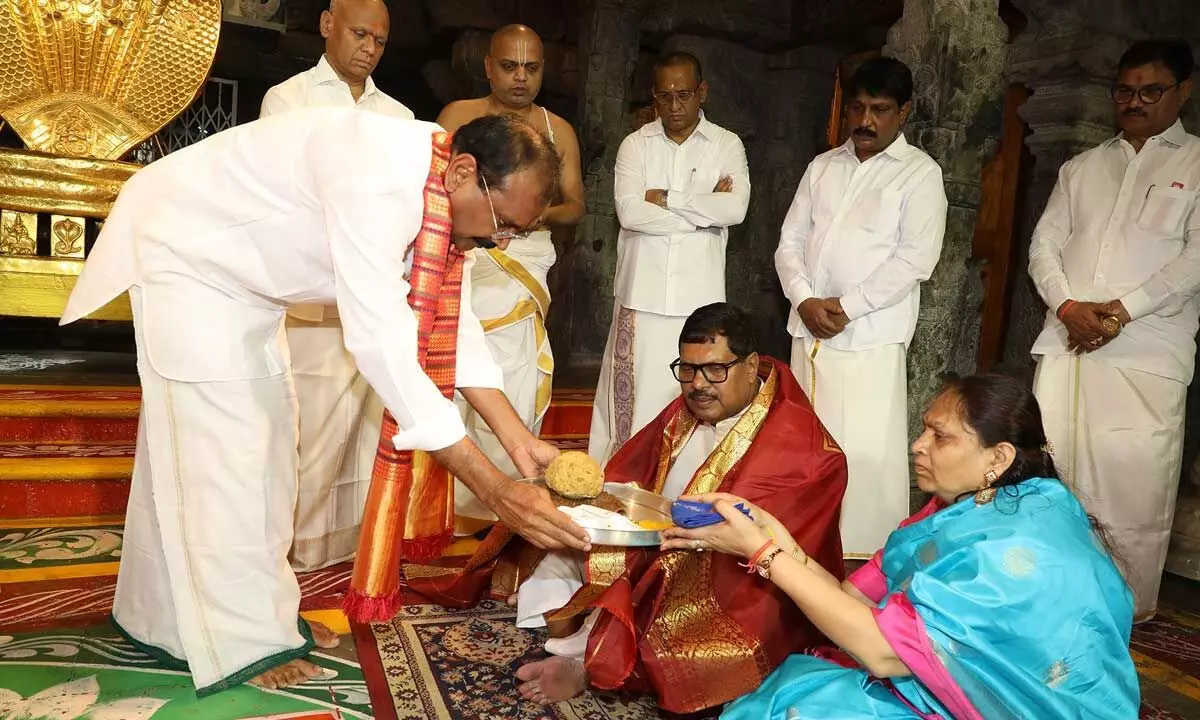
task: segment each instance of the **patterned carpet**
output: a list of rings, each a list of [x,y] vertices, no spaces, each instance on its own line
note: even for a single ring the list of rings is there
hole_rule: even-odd
[[[608,694],[591,695],[547,709],[516,699],[513,669],[540,654],[543,638],[537,633],[513,628],[511,609],[490,602],[465,613],[415,604],[391,622],[353,628],[355,642],[317,659],[332,675],[302,690],[275,693],[246,687],[197,702],[187,676],[157,666],[123,641],[107,623],[119,560],[139,398],[135,387],[0,386],[0,720],[29,717],[102,720],[200,720],[332,720],[336,718],[510,718],[526,720],[640,720],[657,716],[645,699],[627,704]],[[1200,720],[1200,585],[1168,576],[1163,587],[1167,608],[1158,618],[1135,629],[1132,645],[1143,687],[1143,718]],[[347,632],[350,628],[337,610],[349,579],[348,565],[300,576],[305,615]],[[591,393],[559,391],[543,425],[543,436],[561,447],[584,447],[590,418]],[[471,552],[469,542],[454,548],[457,555]]]
[[[546,656],[541,649],[546,634],[516,629],[514,611],[502,603],[486,601],[468,611],[457,611],[426,604],[409,605],[390,622],[354,629],[360,657],[371,688],[377,720],[480,720],[502,718],[517,720],[646,720],[659,717],[653,703],[644,697],[627,703],[608,693],[590,693],[549,708],[522,700],[517,692],[516,667]]]

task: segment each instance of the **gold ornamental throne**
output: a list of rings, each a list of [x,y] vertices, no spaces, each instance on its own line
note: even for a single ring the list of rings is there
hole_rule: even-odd
[[[89,219],[103,222],[123,184],[141,165],[119,161],[122,156],[148,139],[188,107],[204,84],[214,59],[221,22],[221,0],[0,0],[0,115],[25,143],[26,150],[0,149],[0,315],[59,318],[84,262]],[[96,319],[128,320],[131,316],[126,295],[91,315]]]

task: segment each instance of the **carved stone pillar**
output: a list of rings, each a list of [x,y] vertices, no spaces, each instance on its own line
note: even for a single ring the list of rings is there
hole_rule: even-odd
[[[998,0],[906,0],[901,20],[891,28],[884,53],[905,62],[914,72],[914,111],[905,130],[907,139],[930,154],[942,166],[949,206],[942,256],[931,279],[922,286],[919,322],[908,355],[909,408],[910,434],[920,428],[920,413],[938,389],[941,375],[947,371],[972,372],[975,362],[981,294],[978,272],[969,266],[976,213],[980,200],[980,172],[995,150],[1003,114],[1004,80],[1008,31],[998,13]]]
[[[557,371],[564,380],[595,380],[612,315],[612,294],[618,226],[613,201],[613,169],[619,144],[631,130],[628,119],[629,86],[638,56],[641,1],[586,0],[580,4],[578,57],[580,97],[577,130],[581,146],[583,176],[588,213],[574,232],[558,236],[559,259],[551,279],[551,294],[554,299],[549,320],[552,346],[556,349]]]
[[[1020,216],[1014,222],[1016,253],[1012,266],[1014,277],[1002,369],[1032,379],[1034,363],[1028,353],[1043,325],[1045,308],[1028,275],[1028,249],[1032,233],[1054,186],[1062,163],[1112,136],[1114,131],[1113,110],[1108,94],[1118,58],[1126,41],[1100,28],[1088,25],[1087,16],[1066,10],[1051,0],[1017,0],[1016,5],[1029,16],[1030,23],[1010,51],[1009,80],[1027,85],[1032,94],[1019,112],[1032,131],[1025,142],[1035,160],[1024,196],[1018,204]],[[1097,15],[1112,15],[1114,7]]]

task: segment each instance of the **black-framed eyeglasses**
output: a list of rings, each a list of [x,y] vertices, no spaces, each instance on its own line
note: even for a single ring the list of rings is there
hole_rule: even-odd
[[[671,92],[662,92],[656,91],[652,93],[654,100],[661,105],[669,107],[677,101],[681,104],[685,104],[692,100],[695,96],[699,86],[695,88]]]
[[[1160,101],[1167,91],[1178,87],[1183,83],[1176,83],[1171,85],[1153,84],[1137,88],[1133,88],[1126,85],[1115,85],[1110,88],[1110,96],[1115,103],[1123,105],[1132,102],[1135,96],[1139,98],[1143,104],[1154,104]]]
[[[678,359],[671,363],[670,367],[674,376],[679,382],[688,383],[694,380],[697,372],[701,373],[707,382],[711,384],[717,384],[725,382],[728,378],[729,369],[743,360],[743,358],[736,358],[726,363],[711,363],[699,364],[685,363]]]

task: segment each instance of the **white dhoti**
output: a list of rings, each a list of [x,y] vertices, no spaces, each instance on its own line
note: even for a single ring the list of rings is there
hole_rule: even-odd
[[[1039,357],[1034,387],[1047,437],[1053,446],[1053,459],[1062,478],[1075,492],[1090,513],[1099,519],[1109,532],[1135,598],[1135,617],[1142,618],[1154,613],[1169,543],[1181,469],[1187,385],[1178,381],[1110,364],[1101,355],[1076,356],[1065,355]]]
[[[669,365],[679,356],[679,337],[688,316],[668,316],[628,309],[616,303],[604,355],[594,403],[587,453],[603,466],[629,438],[657,416],[680,392],[679,382],[673,377]]]
[[[352,559],[357,549],[359,532],[382,422],[383,402],[359,373],[350,353],[345,348],[340,321],[333,308],[325,308],[324,320],[311,321],[288,315],[287,337],[299,406],[299,492],[295,515],[295,541],[290,555],[293,569],[309,571]]]
[[[521,584],[518,596],[516,626],[520,628],[538,628],[547,626],[543,614],[557,610],[566,605],[579,589],[583,587],[584,569],[584,555],[573,551],[552,551],[547,553],[529,577]],[[596,619],[596,611],[589,612],[582,626],[574,633],[566,637],[546,639],[545,648],[548,653],[582,662],[585,658],[588,637]]]
[[[471,272],[471,303],[473,311],[483,325],[488,348],[496,364],[502,369],[505,394],[522,421],[536,437],[551,400],[554,362],[545,324],[550,301],[547,276],[557,257],[549,230],[542,230],[512,241],[506,250],[475,250],[476,259]],[[483,419],[460,395],[456,397],[469,436],[494,465],[511,478],[520,476],[507,452]],[[456,479],[455,498],[456,512],[461,515],[495,521],[495,515]]]
[[[844,557],[865,560],[885,544],[887,538],[910,513],[910,487],[908,450],[906,354],[904,346],[898,343],[859,351],[836,350],[811,338],[793,338],[791,369],[813,405],[817,416],[844,452],[848,468],[848,483],[843,502],[840,526]]]
[[[519,587],[516,625],[521,628],[540,628],[546,625],[544,614],[563,608],[584,585],[585,555],[572,551],[552,551],[547,553],[531,574]],[[699,424],[677,456],[663,485],[662,496],[673,500],[678,498],[713,451],[737,423],[743,413],[739,412],[715,425]],[[583,661],[590,632],[596,621],[596,611],[589,612],[580,630],[566,637],[548,639],[544,648],[551,654]]]
[[[286,559],[292,538],[292,511],[296,498],[297,459],[294,391],[288,373],[250,380],[183,382],[163,378],[153,367],[145,342],[141,291],[131,288],[142,397],[136,456],[113,612],[117,625],[142,648],[168,662],[186,662],[202,695],[244,682],[269,668],[307,653],[313,644],[298,624],[300,589]]]

